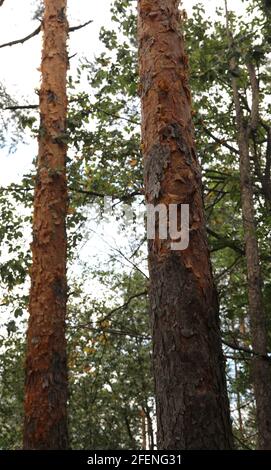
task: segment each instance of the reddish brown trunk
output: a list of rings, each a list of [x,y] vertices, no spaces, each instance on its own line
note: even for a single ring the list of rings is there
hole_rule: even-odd
[[[66,233],[65,224],[67,200],[67,192],[65,162],[67,149],[65,142],[67,101],[66,94],[66,78],[67,62],[66,45],[68,26],[66,16],[66,0],[45,0],[45,10],[43,23],[44,39],[41,71],[42,75],[42,84],[40,92],[40,105],[41,119],[37,176],[34,205],[33,240],[32,246],[33,264],[31,273],[30,312],[27,343],[25,402],[24,449],[66,449],[68,445],[67,420],[67,375],[65,329],[66,301]]]
[[[188,69],[183,37],[180,31],[180,19],[178,10],[179,0],[138,0],[139,19],[138,23],[142,111],[142,132],[145,172],[146,202],[154,204],[177,204],[180,212],[180,204],[190,204],[190,245],[185,251],[171,251],[170,240],[159,240],[157,232],[155,241],[149,241],[150,293],[153,340],[153,361],[156,391],[158,426],[158,448],[163,449],[229,449],[233,446],[220,333],[217,297],[212,275],[206,236],[201,184],[201,175],[195,148],[191,115],[191,100],[188,82]]]

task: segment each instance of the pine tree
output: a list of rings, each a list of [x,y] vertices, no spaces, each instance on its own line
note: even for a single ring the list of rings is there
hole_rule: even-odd
[[[45,0],[45,9],[43,21],[44,37],[41,71],[42,75],[42,83],[39,95],[41,120],[39,136],[39,148],[34,205],[33,238],[32,248],[33,264],[31,274],[31,286],[29,310],[30,315],[27,339],[25,402],[24,449],[66,449],[68,445],[67,420],[67,375],[65,329],[66,303],[66,232],[65,223],[67,208],[67,189],[65,165],[67,148],[65,141],[67,100],[66,93],[67,52],[66,45],[68,30],[66,15],[66,0]]]
[[[142,107],[142,133],[145,170],[145,187],[147,203],[155,205],[162,204],[177,204],[180,219],[180,204],[190,204],[190,246],[184,251],[171,251],[171,239],[160,240],[157,229],[155,239],[149,241],[150,294],[153,343],[153,361],[156,391],[158,430],[158,448],[163,449],[232,449],[232,436],[221,343],[217,295],[214,285],[206,236],[200,169],[196,154],[191,114],[191,99],[188,81],[188,61],[184,49],[184,41],[181,31],[179,0],[138,0],[139,19],[138,28],[140,71],[140,88]]]

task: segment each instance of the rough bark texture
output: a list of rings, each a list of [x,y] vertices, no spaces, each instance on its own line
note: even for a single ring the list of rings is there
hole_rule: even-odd
[[[24,449],[66,449],[68,445],[67,420],[67,372],[65,331],[66,297],[66,231],[65,224],[67,200],[67,191],[65,166],[67,149],[65,142],[67,102],[66,91],[66,82],[67,60],[66,45],[68,26],[66,16],[66,0],[45,0],[45,10],[43,23],[44,39],[41,71],[42,75],[42,84],[40,92],[40,101],[41,123],[39,139],[39,154],[34,206],[33,237],[32,249],[33,261],[31,276],[32,280],[29,307],[30,315],[27,340],[25,402]]]
[[[251,116],[247,124],[242,107],[239,93],[238,72],[238,65],[234,48],[234,43],[229,24],[228,0],[225,0],[226,22],[229,46],[231,57],[229,65],[236,116],[237,137],[240,157],[239,159],[242,214],[245,243],[245,250],[247,265],[248,296],[249,306],[249,316],[253,351],[257,354],[252,360],[251,368],[256,404],[258,432],[258,447],[263,450],[271,450],[271,363],[266,358],[268,350],[268,336],[267,319],[263,304],[262,285],[262,279],[255,216],[253,196],[253,189],[251,173],[249,139],[252,131],[256,129],[259,121],[259,93],[256,74],[251,64],[247,64],[252,92],[252,105]]]
[[[252,361],[252,378],[254,389],[256,402],[258,431],[259,435],[259,448],[265,450],[271,450],[271,363],[261,356],[266,356],[268,351],[267,317],[264,310],[262,294],[262,280],[255,217],[253,195],[253,189],[251,177],[249,141],[249,129],[245,122],[239,95],[238,82],[236,75],[236,61],[233,57],[230,64],[230,69],[232,73],[232,85],[236,114],[236,119],[238,138],[238,142],[240,157],[240,173],[241,193],[242,213],[245,243],[245,249],[247,265],[248,294],[249,302],[249,314],[251,330],[252,344],[253,350],[260,356],[255,356]]]
[[[138,0],[139,19],[138,23],[142,110],[142,130],[145,176],[146,199],[149,204],[190,204],[190,245],[185,251],[171,251],[170,240],[158,240],[158,231],[156,239],[149,242],[150,294],[153,340],[153,362],[156,392],[158,427],[158,448],[163,449],[232,449],[232,437],[220,334],[217,296],[213,280],[206,237],[200,170],[196,154],[191,115],[191,99],[188,81],[188,61],[184,51],[184,41],[180,29],[179,0]]]

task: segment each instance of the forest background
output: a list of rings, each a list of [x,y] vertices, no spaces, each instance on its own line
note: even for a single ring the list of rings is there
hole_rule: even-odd
[[[70,34],[69,52],[70,62],[68,85],[70,102],[69,113],[69,177],[70,201],[68,222],[69,248],[69,303],[68,336],[70,381],[69,422],[72,447],[86,449],[153,448],[156,442],[155,409],[150,357],[151,353],[147,292],[148,278],[144,227],[121,227],[121,203],[133,203],[135,209],[143,205],[142,163],[139,130],[139,111],[135,3],[123,0],[102,0],[97,8],[90,1],[69,1],[69,20],[71,27],[93,20],[88,26]],[[211,2],[183,1],[188,16],[183,24],[190,64],[197,147],[203,169],[206,216],[215,278],[220,296],[224,351],[227,362],[227,377],[236,446],[241,449],[255,448],[257,439],[254,398],[250,375],[251,345],[247,307],[248,303],[235,122],[228,64],[224,1]],[[37,111],[41,36],[37,35],[21,44],[0,48],[3,66],[0,73],[1,150],[0,201],[1,206],[0,331],[0,449],[20,449],[22,437],[23,395],[23,368],[28,299],[34,163],[37,152],[36,136],[39,123]],[[237,54],[241,64],[240,87],[244,111],[249,116],[251,103],[248,74],[242,68],[250,56],[260,77],[261,119],[255,134],[253,158],[253,184],[261,262],[264,278],[263,288],[265,307],[270,319],[271,290],[270,283],[270,193],[263,183],[263,177],[270,169],[269,155],[270,137],[270,33],[261,1],[229,1],[231,27],[235,34]],[[5,1],[0,14],[0,45],[26,36],[37,28],[40,16],[39,2]],[[113,196],[117,219],[104,224],[93,218],[92,203],[102,204],[104,195]]]

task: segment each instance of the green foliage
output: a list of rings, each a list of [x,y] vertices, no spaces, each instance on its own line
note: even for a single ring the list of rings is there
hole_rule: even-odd
[[[24,344],[21,335],[16,335],[11,331],[7,339],[1,335],[0,340],[0,430],[0,449],[12,449],[10,450],[20,449],[22,445],[23,406],[24,374],[23,372],[24,368],[23,360],[24,354]]]
[[[11,109],[17,105],[15,100],[9,95],[4,85],[0,82],[0,148],[7,147],[9,152],[14,152],[18,143],[22,140],[22,135],[23,127],[21,119],[21,114],[19,110]],[[7,108],[11,107],[10,112]]]
[[[116,286],[107,302],[87,298],[83,304],[70,305],[69,343],[70,389],[70,425],[73,448],[104,449],[140,449],[141,419],[142,408],[153,414],[153,387],[150,366],[150,343],[145,281],[140,274],[122,275],[114,272],[106,273],[106,277],[110,276],[111,282]],[[120,300],[119,306],[113,306],[117,295]],[[142,292],[140,296],[134,297]]]
[[[77,266],[80,247],[87,239],[91,214],[88,204],[95,202],[101,205],[103,195],[112,195],[115,203],[135,201],[138,206],[143,200],[143,167],[140,143],[137,53],[135,5],[127,0],[114,0],[112,10],[112,30],[101,29],[100,39],[105,49],[93,62],[83,60],[76,78],[70,76],[68,82],[70,97],[68,128],[69,155],[67,160],[70,194],[68,224],[70,266],[76,266],[74,274],[70,276],[68,335],[70,378],[70,434],[74,448],[104,449],[141,448],[142,408],[154,423],[153,387],[151,370],[149,328],[145,277],[137,269],[123,270],[111,259],[103,266],[84,265],[83,270]],[[185,20],[183,27],[189,56],[196,142],[203,171],[205,207],[215,276],[220,296],[223,337],[226,342],[239,344],[247,348],[251,346],[248,312],[247,286],[239,182],[239,158],[229,68],[230,54],[226,37],[224,11],[218,8],[216,20],[207,19],[202,5],[194,7],[193,18]],[[28,277],[29,253],[25,248],[24,232],[30,227],[29,214],[23,215],[17,206],[29,208],[32,203],[33,177],[29,174],[19,186],[14,185],[0,193],[2,215],[0,238],[6,258],[0,270],[5,316],[3,324],[7,332],[1,343],[0,363],[3,373],[0,385],[2,407],[0,411],[0,448],[14,448],[20,445],[22,406],[22,369],[23,347],[20,318],[24,314],[27,296],[20,288]],[[257,226],[264,280],[263,286],[265,307],[271,325],[270,206],[261,177],[266,170],[268,129],[270,125],[270,28],[269,13],[262,1],[251,0],[247,2],[248,17],[239,18],[231,12],[230,22],[234,37],[234,54],[239,64],[238,79],[244,113],[248,120],[251,103],[251,89],[246,65],[248,61],[255,66],[260,85],[260,104],[261,120],[250,140]],[[229,391],[237,448],[256,448],[255,407],[249,371],[250,356],[225,346]],[[146,246],[142,245],[129,260],[132,267],[139,265],[146,254]],[[35,118],[26,114],[20,122],[22,126],[37,132]],[[77,89],[81,82],[86,84],[84,91]]]

